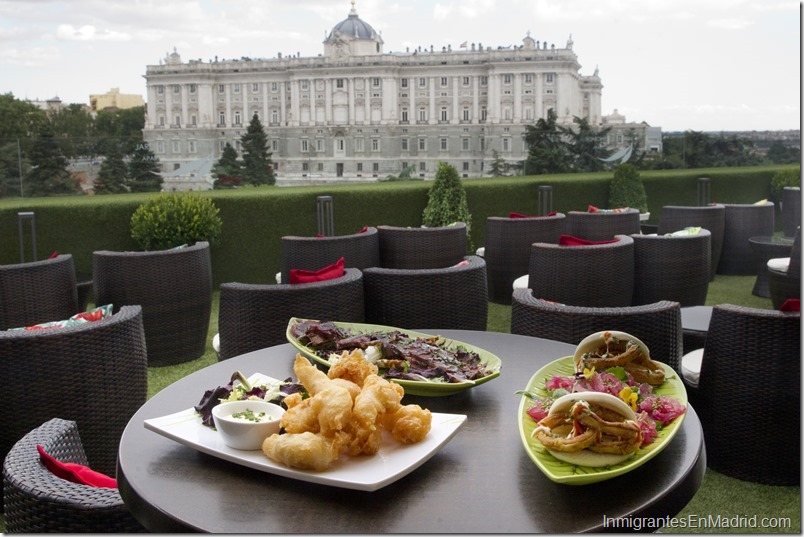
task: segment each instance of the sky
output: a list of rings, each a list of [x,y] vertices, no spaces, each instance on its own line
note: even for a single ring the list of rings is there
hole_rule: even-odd
[[[529,32],[534,39],[564,47],[571,36],[583,75],[592,75],[597,68],[603,84],[602,111],[605,116],[616,110],[628,120],[661,127],[664,132],[692,130],[703,132],[801,129],[801,3],[783,0],[355,0],[358,16],[382,34],[385,52],[409,50],[477,42],[487,46],[519,46]],[[89,94],[102,94],[119,87],[121,93],[144,95],[146,65],[157,65],[175,48],[185,63],[190,59],[274,58],[277,54],[311,56],[322,54],[325,35],[350,13],[351,0],[0,0],[0,94],[11,93],[18,99],[61,99],[63,103],[89,103]]]

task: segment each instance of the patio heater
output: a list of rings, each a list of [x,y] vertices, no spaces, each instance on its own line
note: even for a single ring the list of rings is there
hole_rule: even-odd
[[[711,203],[710,190],[710,179],[706,177],[700,177],[697,184],[698,206],[706,206]]]
[[[537,200],[538,215],[543,216],[552,212],[553,200],[553,190],[552,186],[546,185],[542,185],[538,187]]]
[[[319,235],[328,236],[334,236],[333,196],[319,196],[316,198],[317,210],[317,231]]]
[[[24,242],[24,234],[23,230],[25,221],[29,222],[29,224],[31,239],[32,261],[36,261],[37,257],[35,221],[35,212],[17,212],[18,222],[19,243],[20,253],[20,263],[25,263]]]

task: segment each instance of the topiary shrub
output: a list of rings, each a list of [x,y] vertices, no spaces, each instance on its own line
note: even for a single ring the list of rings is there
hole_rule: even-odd
[[[459,173],[455,167],[444,162],[439,162],[434,181],[428,193],[428,202],[422,214],[423,226],[432,227],[442,227],[458,222],[466,222],[469,250],[474,251],[471,239],[471,215],[469,211],[466,192],[459,177]]]
[[[800,176],[801,172],[800,167],[789,167],[776,172],[771,179],[771,197],[774,201],[778,202],[782,200],[783,191],[785,187],[800,187]]]
[[[137,208],[131,217],[131,237],[145,250],[161,250],[205,240],[211,244],[216,243],[221,233],[222,221],[218,214],[219,210],[210,199],[194,194],[161,194],[150,199]]]
[[[614,171],[614,176],[609,187],[609,208],[616,208],[627,207],[637,209],[642,213],[648,212],[647,195],[638,171],[634,165],[630,164],[619,164]]]

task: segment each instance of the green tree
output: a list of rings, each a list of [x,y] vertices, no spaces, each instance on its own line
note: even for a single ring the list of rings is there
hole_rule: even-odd
[[[507,166],[505,160],[499,153],[496,149],[492,149],[492,160],[490,170],[491,175],[494,177],[504,176],[507,170]]]
[[[546,118],[539,118],[535,125],[527,125],[523,138],[528,147],[528,155],[525,161],[523,170],[526,175],[564,173],[571,171],[571,159],[567,145],[557,124],[557,117],[555,111],[550,107]]]
[[[220,158],[213,167],[212,171],[216,178],[213,185],[214,189],[232,188],[241,185],[243,181],[242,172],[242,164],[238,159],[237,153],[233,146],[227,142],[225,145]]]
[[[0,143],[16,143],[17,139],[31,139],[40,129],[42,124],[47,122],[47,116],[44,111],[29,103],[15,98],[12,93],[0,94]]]
[[[68,162],[62,151],[49,122],[43,122],[33,142],[29,155],[32,168],[25,174],[23,182],[25,190],[24,194],[32,196],[42,196],[75,193],[80,190],[67,168]]]
[[[20,180],[21,166],[23,175],[29,167],[27,160],[21,159],[20,150],[17,143],[7,143],[5,144],[0,144],[0,197],[16,197],[21,196],[20,187],[21,185]]]
[[[637,209],[643,213],[648,211],[647,197],[645,189],[637,169],[634,165],[626,163],[616,166],[614,172],[614,176],[610,184],[609,191],[609,208],[622,208],[627,207]]]
[[[79,104],[71,104],[53,113],[49,117],[57,138],[60,142],[63,151],[66,157],[71,158],[94,155],[94,148],[95,138],[93,117]]]
[[[569,155],[570,166],[574,172],[591,172],[604,170],[604,163],[599,159],[605,156],[604,141],[612,128],[608,127],[598,131],[592,128],[587,118],[582,118],[575,116],[573,120],[577,128],[565,127],[558,127],[559,132],[563,135],[565,146]]]
[[[769,146],[766,157],[769,162],[773,164],[788,164],[799,163],[801,160],[801,152],[800,147],[788,147],[783,142],[776,140]]]
[[[456,222],[466,222],[469,247],[470,252],[474,250],[471,239],[471,215],[469,211],[467,197],[464,187],[460,179],[458,170],[453,166],[444,162],[439,162],[437,168],[434,181],[428,192],[428,202],[422,214],[423,225],[430,227],[440,227],[449,225]]]
[[[128,164],[128,181],[127,185],[131,192],[157,192],[161,191],[163,181],[162,177],[157,173],[160,171],[160,164],[158,159],[151,150],[147,143],[141,143],[136,146]]]
[[[241,137],[241,141],[243,149],[243,177],[247,183],[255,186],[265,184],[271,185],[275,184],[275,179],[271,157],[268,147],[267,136],[258,116],[254,114],[248,126],[246,134]]]
[[[128,168],[123,159],[122,153],[117,146],[109,145],[107,149],[107,153],[102,163],[97,177],[94,182],[94,189],[97,194],[112,194],[128,192],[126,185],[128,173]]]

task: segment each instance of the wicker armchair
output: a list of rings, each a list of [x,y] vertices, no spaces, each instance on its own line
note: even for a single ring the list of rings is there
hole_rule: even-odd
[[[659,236],[681,230],[687,227],[700,227],[709,231],[711,236],[711,248],[710,281],[714,279],[718,265],[720,261],[722,252],[725,226],[725,205],[710,205],[706,206],[663,206],[657,232]]]
[[[9,265],[0,265],[0,330],[28,326],[44,322],[63,320],[78,312],[78,300],[73,258],[69,255],[60,255],[52,259]]]
[[[385,268],[398,269],[428,269],[448,267],[460,262],[467,253],[467,229],[465,223],[460,222],[454,225],[445,227],[427,228],[421,227],[417,228],[411,227],[378,226],[380,257],[380,266]]]
[[[779,309],[786,300],[792,298],[800,298],[801,292],[801,233],[799,228],[795,233],[795,235],[788,266],[786,271],[778,270],[769,265],[767,269],[768,284],[771,301],[775,309]]]
[[[801,210],[802,196],[800,187],[784,187],[782,194],[781,212],[783,237],[794,237],[796,233],[796,229],[801,225]]]
[[[50,532],[67,533],[135,533],[144,532],[144,528],[134,519],[123,502],[117,489],[99,488],[71,482],[56,476],[42,464],[36,446],[41,445],[45,451],[61,461],[87,465],[88,461],[79,434],[76,422],[54,418],[32,430],[18,441],[8,454],[3,465],[3,486],[6,530],[10,533],[46,533]],[[95,440],[88,435],[90,442]]]
[[[96,304],[113,304],[116,310],[125,305],[141,304],[150,366],[161,366],[177,364],[198,358],[205,352],[212,304],[212,276],[209,246],[208,242],[199,242],[194,245],[177,249],[143,252],[123,252],[97,251],[93,253],[93,281]]]
[[[634,284],[634,241],[630,236],[617,235],[618,242],[606,244],[583,246],[560,246],[556,244],[536,243],[532,244],[528,272],[529,276],[528,285],[534,297],[574,306],[603,307],[631,306]]]
[[[629,209],[623,212],[615,213],[594,213],[578,211],[569,211],[566,216],[563,233],[592,241],[610,240],[616,235],[628,235],[640,233],[640,212],[636,209]]]
[[[774,485],[800,485],[801,463],[801,442],[799,425],[801,421],[801,398],[799,384],[801,372],[801,313],[789,313],[730,305],[719,305],[714,307],[702,359],[697,389],[685,382],[691,402],[701,418],[705,437],[708,466],[718,472],[743,480]]]
[[[465,256],[466,263],[444,268],[414,269],[368,268],[364,270],[364,282],[366,322],[411,329],[418,328],[487,330],[488,302],[486,264],[483,258],[476,256]]]
[[[678,236],[648,235],[633,235],[635,260],[633,305],[651,304],[663,300],[679,302],[682,307],[705,304],[710,277],[711,247],[711,233],[702,228],[697,235]]]
[[[281,238],[281,264],[282,282],[290,283],[290,269],[316,270],[336,262],[340,257],[344,257],[345,267],[361,269],[380,265],[378,230],[374,227],[369,227],[365,232],[342,236],[328,237],[311,237],[285,236]]]
[[[756,267],[754,255],[749,243],[748,239],[755,236],[770,236],[774,234],[775,228],[775,220],[774,203],[768,202],[760,205],[725,204],[725,218],[724,239],[721,257],[717,270],[717,274],[730,275],[756,275]]]
[[[35,427],[54,417],[74,420],[91,443],[85,447],[89,463],[96,470],[111,476],[115,473],[119,438],[130,418],[147,399],[147,358],[141,310],[140,306],[123,306],[119,312],[106,319],[71,327],[31,331],[0,331],[0,378],[16,384],[17,388],[8,394],[0,409],[0,461],[16,442]]]
[[[511,333],[555,340],[577,345],[585,337],[595,332],[605,330],[617,330],[626,332],[640,338],[650,350],[651,357],[672,367],[678,372],[682,348],[682,330],[680,305],[676,302],[664,301],[638,306],[598,308],[567,306],[550,302],[536,298],[525,289],[514,290],[511,314]]]
[[[252,351],[286,342],[286,330],[289,319],[295,317],[348,322],[364,322],[364,310],[363,275],[359,269],[347,268],[341,278],[318,282],[299,284],[259,284],[225,283],[220,286],[219,320],[220,350],[219,359],[223,360]]]
[[[522,218],[487,217],[485,235],[485,251],[484,258],[487,264],[490,300],[497,303],[511,304],[512,285],[515,279],[527,273],[530,256],[531,245],[536,242],[556,243],[562,231],[565,214],[559,213],[553,216]]]

